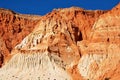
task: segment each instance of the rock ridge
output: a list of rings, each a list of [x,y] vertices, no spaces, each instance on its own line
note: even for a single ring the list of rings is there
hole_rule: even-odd
[[[119,3],[116,7],[111,10],[103,11],[95,10],[95,11],[80,9],[82,8],[74,7],[62,9],[55,9],[51,12],[45,15],[40,17],[41,18],[34,19],[26,18],[29,20],[34,22],[28,22],[30,21],[26,22],[31,25],[31,29],[29,29],[30,31],[25,36],[21,38],[20,43],[15,43],[10,53],[3,66],[0,70],[0,79],[4,80],[8,80],[19,79],[24,80],[28,79],[35,80],[40,80],[38,79],[45,80],[119,80],[120,76],[120,67],[119,69],[120,61],[120,9],[120,5]],[[3,36],[2,36],[0,40],[3,42],[1,45],[5,45],[5,40]],[[2,57],[0,57],[1,59],[2,61]],[[7,48],[6,46],[4,49]],[[13,73],[10,72],[13,71]],[[27,25],[22,25],[25,26]]]
[[[40,16],[29,15],[25,15],[16,13],[13,11],[6,9],[0,8],[0,37],[2,41],[2,45],[0,47],[1,56],[2,54],[6,60],[6,57],[10,54],[12,50],[17,44],[21,42],[24,37],[29,34],[40,19]]]

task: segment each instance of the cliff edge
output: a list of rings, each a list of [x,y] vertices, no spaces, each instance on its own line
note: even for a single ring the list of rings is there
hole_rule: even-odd
[[[120,76],[120,67],[119,69],[120,63],[120,8],[120,4],[119,4],[111,10],[104,11],[100,10],[94,10],[96,11],[89,10],[85,10],[81,8],[75,7],[60,9],[55,9],[51,12],[45,15],[40,17],[36,16],[29,16],[17,14],[10,11],[8,11],[13,17],[11,19],[9,15],[5,15],[6,11],[2,9],[5,13],[1,15],[0,21],[1,21],[0,31],[1,39],[0,37],[1,45],[1,49],[0,53],[1,53],[0,57],[1,63],[5,62],[0,70],[0,79],[3,80],[28,80],[26,79],[35,80],[119,80]],[[18,16],[16,17],[14,19],[14,16]],[[3,52],[3,51],[7,51],[8,52]]]

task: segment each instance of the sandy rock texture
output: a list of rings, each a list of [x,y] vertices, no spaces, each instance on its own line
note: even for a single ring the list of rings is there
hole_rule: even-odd
[[[0,63],[3,63],[2,60],[6,59],[2,67],[0,70],[0,79],[3,80],[119,80],[120,76],[120,41],[120,4],[119,4],[111,10],[106,11],[94,10],[96,11],[89,10],[85,10],[81,8],[75,7],[60,9],[55,9],[51,12],[45,15],[40,17],[34,16],[29,16],[12,13],[12,14],[17,15],[20,17],[20,20],[17,26],[14,25],[16,20],[17,19],[11,19],[15,21],[13,23],[12,21],[13,30],[11,37],[4,37],[5,34],[8,35],[7,31],[3,31],[8,29],[7,28],[3,29],[4,28],[0,26],[1,30],[2,28],[1,35],[0,41],[3,43],[0,43],[0,47],[3,47],[3,50],[9,51],[5,53],[3,53],[1,50],[0,54],[0,58],[1,62]],[[12,42],[7,44],[6,42],[9,38]],[[18,35],[23,37],[21,38],[16,38],[15,35],[18,36]],[[0,21],[2,25],[4,20],[4,18]],[[4,58],[4,54],[8,56],[7,58]],[[27,20],[25,19],[29,20],[27,22],[23,22]],[[26,27],[28,26],[32,26],[30,28]],[[13,28],[16,27],[17,27],[17,30],[15,29]],[[5,10],[2,9],[4,13]],[[6,22],[9,23],[10,25],[10,22]],[[22,26],[22,31],[21,29]],[[9,47],[6,46],[8,45]]]
[[[32,15],[19,14],[14,12],[10,10],[0,8],[0,40],[2,40],[2,42],[0,42],[0,49],[1,55],[3,55],[5,59],[9,54],[10,54],[12,50],[17,44],[21,42],[23,38],[31,32],[32,32],[33,29],[39,20],[40,18],[40,16]]]

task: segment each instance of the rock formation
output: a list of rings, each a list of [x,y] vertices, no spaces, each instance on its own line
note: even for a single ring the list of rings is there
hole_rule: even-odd
[[[0,45],[0,55],[3,55],[5,58],[6,60],[6,57],[10,54],[12,50],[17,44],[21,42],[23,38],[31,32],[32,32],[33,29],[39,20],[40,18],[40,16],[31,15],[27,15],[19,14],[9,10],[5,9],[2,9],[1,7],[0,12],[0,42],[1,42]],[[2,40],[2,43],[1,41]]]
[[[15,16],[18,15],[18,19],[20,16],[20,21],[17,23],[15,19],[17,18],[11,20],[15,22],[10,23],[10,19],[6,24],[9,25],[14,26],[9,30],[13,30],[13,32],[8,34],[13,34],[10,36],[12,37],[7,37],[7,40],[5,35],[5,34],[9,35],[3,30],[7,30],[0,26],[1,29],[3,29],[0,33],[1,33],[1,42],[0,47],[3,47],[3,50],[8,50],[8,54],[1,52],[0,58],[1,62],[0,61],[1,64],[4,59],[4,63],[0,71],[0,79],[3,80],[119,80],[120,76],[120,41],[120,5],[119,3],[116,7],[111,10],[107,11],[103,11],[97,10],[94,11],[90,10],[86,10],[76,7],[67,8],[63,9],[55,9],[50,13],[44,16],[39,17],[35,16],[25,16],[24,14],[24,18],[23,20],[23,15],[12,13],[14,17]],[[3,54],[8,56],[7,58],[3,58]],[[4,17],[1,21],[1,23],[6,23],[4,22]],[[16,38],[16,36],[22,36],[22,38]],[[18,24],[17,26],[13,25],[14,23]],[[25,26],[27,26],[32,26],[29,28]],[[8,43],[5,42],[10,39]],[[25,22],[23,21],[28,21],[29,22]],[[13,27],[17,27],[17,29],[15,28]],[[22,31],[21,29],[22,26]],[[27,33],[25,32],[28,31]]]

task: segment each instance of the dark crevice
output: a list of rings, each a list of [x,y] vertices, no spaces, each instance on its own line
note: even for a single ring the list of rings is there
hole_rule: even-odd
[[[4,57],[1,51],[0,52],[0,66],[1,68],[4,61]]]
[[[106,78],[103,80],[110,80],[110,78]]]
[[[109,42],[109,38],[108,37],[107,42]]]
[[[77,42],[78,41],[84,40],[83,39],[82,34],[80,30],[79,34]]]
[[[73,29],[75,38],[76,43],[78,41],[82,41],[83,39],[82,33],[81,32],[78,27],[74,27]]]

